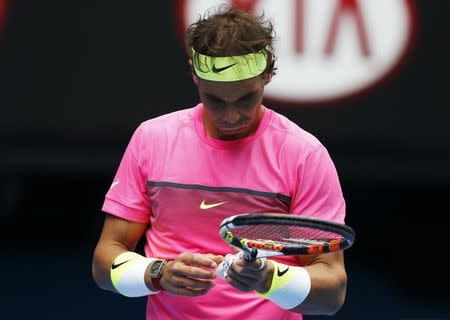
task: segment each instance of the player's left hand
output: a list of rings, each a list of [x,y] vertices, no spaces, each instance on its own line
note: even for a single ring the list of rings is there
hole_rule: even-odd
[[[274,270],[273,264],[267,259],[267,263],[263,263],[263,258],[259,258],[252,262],[250,262],[240,256],[233,262],[228,270],[225,280],[236,289],[246,292],[248,291],[255,290],[261,293],[267,292],[269,290]]]

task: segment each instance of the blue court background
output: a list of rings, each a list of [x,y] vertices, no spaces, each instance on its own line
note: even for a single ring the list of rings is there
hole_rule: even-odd
[[[27,0],[9,1],[7,28],[0,41],[0,236],[1,243],[0,282],[1,319],[108,319],[120,317],[144,319],[145,300],[124,298],[97,288],[90,274],[92,253],[102,226],[103,218],[100,208],[129,137],[139,122],[162,113],[192,106],[197,99],[175,30],[176,1],[151,2],[137,1],[124,3],[116,0],[67,1],[45,0],[38,2]],[[375,91],[339,106],[331,104],[319,108],[274,106],[276,110],[288,116],[323,141],[336,163],[348,206],[347,221],[357,232],[356,244],[345,254],[349,279],[346,305],[332,319],[450,319],[449,268],[443,259],[449,253],[448,213],[448,196],[450,192],[449,68],[450,64],[448,1],[431,1],[416,1],[419,26],[414,50],[400,73]],[[306,315],[305,319],[331,319]],[[379,249],[389,242],[384,251]]]

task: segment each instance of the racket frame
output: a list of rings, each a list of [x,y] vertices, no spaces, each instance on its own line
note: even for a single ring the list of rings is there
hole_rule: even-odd
[[[354,230],[347,225],[331,221],[282,213],[245,213],[231,216],[223,220],[220,226],[219,232],[222,239],[243,251],[246,258],[251,261],[257,258],[263,257],[287,255],[307,255],[317,253],[323,253],[348,249],[353,244],[355,236]],[[287,245],[280,250],[267,250],[267,248],[250,248],[248,244],[253,240],[243,239],[232,235],[232,230],[241,226],[264,225],[271,225],[269,224],[304,227],[316,229],[329,232],[333,232],[342,236],[344,240],[339,242],[338,247],[318,246],[305,247],[297,246],[291,250]],[[228,232],[231,232],[231,237]]]

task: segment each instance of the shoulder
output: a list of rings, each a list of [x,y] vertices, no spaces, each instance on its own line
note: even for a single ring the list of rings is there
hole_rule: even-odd
[[[175,132],[181,128],[188,125],[192,125],[195,112],[195,108],[190,108],[188,109],[184,109],[172,112],[155,117],[142,122],[136,130],[139,131],[143,134],[155,134],[163,132],[169,130]]]
[[[272,118],[269,126],[269,130],[273,138],[275,143],[281,147],[283,147],[295,152],[301,152],[302,154],[306,154],[323,149],[324,147],[320,140],[309,132],[300,127],[299,125],[288,118],[284,115],[275,111],[271,110],[269,111],[273,113]]]
[[[136,130],[136,134],[142,137],[148,138],[152,138],[156,137],[159,138],[170,137],[176,135],[184,129],[192,129],[193,127],[195,112],[195,106],[194,108],[184,109],[164,114],[147,120],[140,123]]]
[[[184,109],[161,115],[141,122],[134,132],[130,140],[129,144],[137,158],[137,154],[147,154],[147,151],[167,145],[170,142],[176,141],[178,134],[182,131],[183,127],[188,128],[192,128],[193,119],[195,111],[195,107],[188,109]]]

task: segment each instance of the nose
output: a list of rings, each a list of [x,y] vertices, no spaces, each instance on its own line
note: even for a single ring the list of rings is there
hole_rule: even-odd
[[[239,122],[241,116],[239,112],[236,108],[232,106],[228,106],[223,114],[223,122],[229,125],[232,125],[237,123],[238,122]]]

